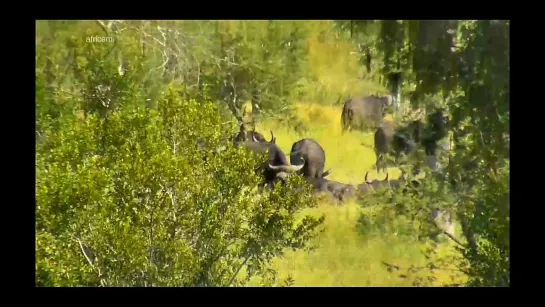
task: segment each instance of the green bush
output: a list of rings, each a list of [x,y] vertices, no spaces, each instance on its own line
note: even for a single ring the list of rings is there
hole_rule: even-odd
[[[57,131],[45,128],[46,140],[37,144],[37,213],[36,220],[37,242],[37,284],[41,286],[224,286],[245,284],[238,277],[239,269],[246,267],[248,278],[267,274],[266,265],[271,258],[281,254],[286,247],[297,249],[305,246],[322,220],[307,217],[297,224],[294,216],[302,209],[315,204],[309,192],[295,192],[294,185],[301,185],[300,178],[290,179],[286,187],[280,186],[269,193],[260,194],[256,188],[261,179],[253,170],[264,161],[224,143],[216,104],[183,100],[178,90],[172,88],[159,102],[157,110],[134,106],[112,111],[106,119],[101,119],[98,114],[91,114],[84,119],[75,117],[63,119]],[[196,143],[204,141],[208,150],[199,151]]]

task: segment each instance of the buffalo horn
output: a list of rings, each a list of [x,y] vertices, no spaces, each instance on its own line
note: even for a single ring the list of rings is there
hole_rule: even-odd
[[[270,164],[268,166],[271,170],[280,171],[288,173],[296,172],[300,170],[304,167],[304,163],[300,165],[284,165],[274,166]]]
[[[368,181],[368,173],[369,173],[367,170],[365,177],[365,182],[368,184],[372,183]]]

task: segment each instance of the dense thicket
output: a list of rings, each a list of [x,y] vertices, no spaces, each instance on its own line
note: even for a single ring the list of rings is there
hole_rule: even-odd
[[[103,23],[65,22],[38,22],[37,29],[36,90],[37,108],[36,186],[37,200],[36,231],[37,264],[36,283],[42,286],[225,286],[246,284],[251,277],[260,276],[264,284],[275,284],[274,273],[267,265],[273,257],[281,254],[285,248],[304,248],[323,219],[308,217],[294,219],[297,212],[315,203],[308,190],[292,188],[301,185],[301,180],[295,177],[269,193],[261,194],[256,189],[261,179],[253,172],[264,159],[257,159],[233,147],[228,140],[235,130],[222,111],[232,109],[238,117],[242,99],[236,96],[250,95],[254,87],[261,86],[268,90],[258,90],[255,103],[264,109],[283,102],[267,96],[269,90],[279,97],[284,97],[283,91],[289,91],[289,82],[283,83],[281,74],[288,74],[291,64],[273,74],[266,72],[283,60],[296,55],[297,47],[293,47],[290,54],[260,54],[266,59],[258,69],[250,57],[260,53],[239,50],[253,46],[240,43],[242,35],[233,37],[227,28],[230,22],[178,23],[179,29],[170,23],[138,22]],[[252,28],[244,39],[274,42],[256,34],[265,31],[282,39],[287,35],[269,24],[260,28]],[[114,36],[114,43],[87,42],[87,36]],[[218,36],[223,46],[207,42],[206,36]]]
[[[416,21],[351,21],[338,23],[341,28],[352,32],[356,43],[364,44],[374,58],[383,59],[380,66],[392,92],[402,84],[402,101],[409,102],[412,107],[429,109],[442,106],[450,115],[453,150],[446,155],[447,172],[434,180],[434,184],[421,188],[418,200],[386,198],[406,211],[411,202],[415,210],[422,207],[422,203],[429,203],[429,208],[435,206],[448,208],[455,212],[461,224],[465,241],[460,248],[460,254],[463,258],[461,270],[469,276],[469,285],[488,286],[509,286],[509,128],[509,21],[497,20],[469,21]]]

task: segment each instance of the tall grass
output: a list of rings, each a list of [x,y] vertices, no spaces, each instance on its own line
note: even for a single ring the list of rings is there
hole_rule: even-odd
[[[373,208],[363,208],[355,200],[340,206],[324,201],[318,208],[310,209],[305,213],[324,214],[326,218],[323,232],[313,243],[317,248],[310,251],[287,251],[283,257],[275,260],[274,265],[279,271],[281,280],[291,276],[295,282],[294,286],[410,286],[417,275],[407,278],[400,278],[399,274],[389,273],[382,263],[394,263],[402,267],[423,266],[426,261],[423,252],[426,245],[407,236],[401,235],[402,229],[396,229],[397,225],[394,221],[384,221],[391,224],[378,231],[363,233],[358,230],[358,221],[362,213],[367,213],[373,219]],[[333,173],[327,178],[345,183],[357,184],[363,182],[365,173],[369,171],[369,179],[376,178],[374,168],[375,158],[373,148],[372,133],[351,132],[342,134],[340,124],[341,106],[322,106],[314,104],[300,103],[296,107],[298,117],[307,128],[304,132],[296,132],[275,120],[263,121],[257,126],[257,130],[262,132],[273,130],[277,139],[277,143],[284,152],[289,153],[294,142],[303,138],[312,138],[319,142],[326,152],[326,169],[331,168]],[[440,273],[436,284],[450,282],[450,272]],[[400,177],[400,170],[396,168],[388,168],[390,178]]]
[[[352,43],[345,37],[341,34],[331,30],[334,28],[333,21],[318,21],[308,41],[309,52],[308,53],[308,67],[310,79],[304,79],[300,81],[304,94],[299,96],[302,100],[314,103],[329,105],[334,104],[339,104],[351,96],[365,95],[379,93],[386,93],[386,88],[377,82],[379,76],[375,73],[368,73],[360,62],[358,53],[356,52]]]

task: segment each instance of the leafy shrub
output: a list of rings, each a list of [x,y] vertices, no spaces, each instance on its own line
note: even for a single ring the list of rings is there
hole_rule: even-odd
[[[192,100],[184,100],[177,89],[171,88],[159,102],[157,110],[136,106],[113,110],[105,120],[97,114],[91,114],[84,119],[75,117],[63,119],[58,130],[44,128],[47,139],[37,145],[37,213],[36,220],[37,242],[37,284],[41,286],[224,286],[244,284],[237,276],[240,269],[246,266],[249,277],[266,275],[265,265],[286,248],[304,248],[322,219],[307,217],[297,224],[294,216],[302,209],[314,205],[315,201],[309,191],[297,192],[294,186],[302,184],[300,178],[289,179],[287,186],[280,186],[269,193],[260,194],[256,188],[261,179],[253,170],[264,161],[223,142],[220,121],[215,103],[198,103]],[[206,141],[207,150],[198,151],[197,142]]]

